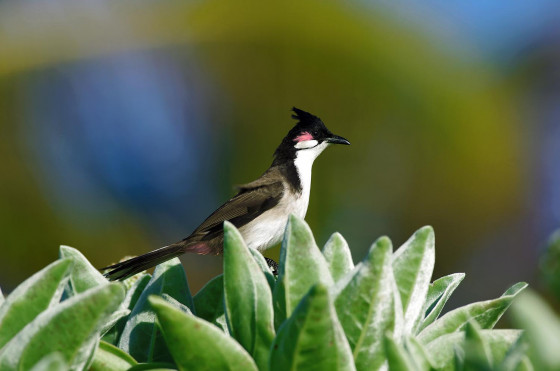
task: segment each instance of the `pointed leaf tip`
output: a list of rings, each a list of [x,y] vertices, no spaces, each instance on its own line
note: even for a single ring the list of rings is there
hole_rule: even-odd
[[[224,234],[228,233],[237,232],[238,232],[237,228],[234,225],[234,224],[226,220],[225,222],[224,220],[223,226]]]
[[[74,265],[70,275],[70,279],[74,295],[85,291],[91,288],[101,285],[108,284],[109,281],[98,271],[80,251],[70,246],[61,245],[59,253],[62,258],[70,258],[74,260]]]
[[[428,291],[435,262],[435,238],[432,226],[426,226],[416,231],[393,255],[393,269],[404,312],[404,329],[406,333],[412,333],[414,329],[423,318],[423,312],[424,304]]]
[[[513,296],[525,289],[527,286],[528,288],[528,283],[524,282],[518,282],[505,291],[503,295],[501,296]]]
[[[18,286],[5,300],[3,304],[0,308],[0,349],[21,330],[42,312],[48,308],[58,303],[62,294],[64,287],[67,282],[67,277],[72,268],[73,264],[72,259],[61,259],[50,264],[38,272],[34,274]]]
[[[351,252],[347,242],[340,233],[336,232],[331,235],[331,236],[323,248],[322,252],[328,264],[328,266],[334,281],[338,281],[354,268],[354,265]]]
[[[333,291],[335,296],[334,303],[338,317],[351,347],[355,364],[358,369],[379,369],[387,359],[383,349],[383,336],[387,330],[394,331],[396,323],[396,313],[394,282],[392,267],[392,245],[388,238],[380,238],[374,243],[365,259],[346,277],[337,283]]]
[[[317,246],[311,230],[305,221],[291,214],[287,224],[281,249],[279,274],[273,294],[275,309],[275,324],[277,328],[293,311],[303,296],[307,294],[310,288],[318,282],[322,282],[329,286],[333,285],[333,279],[331,275],[327,261]]]
[[[500,297],[495,299],[472,303],[453,310],[449,312],[429,325],[420,332],[419,337],[423,344],[427,344],[435,340],[440,337],[463,329],[470,320],[476,320],[482,329],[491,329],[501,317],[511,304],[515,298],[528,284],[521,282],[514,285],[509,289]]]
[[[375,259],[380,255],[384,255],[391,252],[393,248],[391,240],[387,236],[382,236],[375,241],[370,248],[366,257],[364,260],[369,261],[367,262],[373,263],[373,259]]]
[[[431,284],[430,284],[424,305],[424,317],[417,325],[414,332],[418,333],[437,319],[443,309],[444,306],[450,297],[465,277],[465,273],[456,273],[438,279]]]

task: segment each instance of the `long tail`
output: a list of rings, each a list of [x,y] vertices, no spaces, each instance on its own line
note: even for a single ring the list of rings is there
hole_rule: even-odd
[[[185,246],[181,244],[173,244],[150,252],[146,254],[100,269],[102,270],[109,269],[111,270],[103,275],[111,281],[118,280],[122,280],[134,275],[159,264],[185,253]]]

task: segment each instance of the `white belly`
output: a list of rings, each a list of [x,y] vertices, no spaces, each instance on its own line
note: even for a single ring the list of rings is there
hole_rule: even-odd
[[[248,247],[262,251],[271,247],[277,244],[282,240],[289,215],[293,214],[301,218],[305,218],[309,200],[309,194],[296,195],[292,194],[288,197],[284,196],[277,206],[267,211],[244,226],[239,229]],[[293,200],[293,202],[288,202],[287,199]]]

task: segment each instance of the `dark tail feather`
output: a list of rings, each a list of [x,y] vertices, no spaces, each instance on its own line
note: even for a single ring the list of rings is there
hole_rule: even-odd
[[[173,244],[161,248],[140,256],[100,269],[102,270],[109,269],[111,270],[103,275],[111,281],[118,280],[122,280],[155,266],[161,263],[176,257],[184,253],[186,248],[183,245]]]

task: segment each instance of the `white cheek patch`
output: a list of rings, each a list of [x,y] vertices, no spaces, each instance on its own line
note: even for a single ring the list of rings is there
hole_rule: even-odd
[[[318,141],[316,140],[305,140],[297,142],[294,147],[297,149],[305,149],[314,147],[318,145]]]

